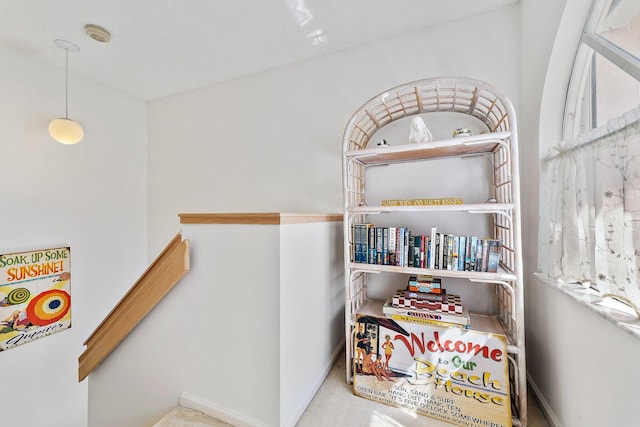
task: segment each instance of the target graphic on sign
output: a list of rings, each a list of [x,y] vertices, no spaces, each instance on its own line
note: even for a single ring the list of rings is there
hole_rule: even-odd
[[[32,324],[42,326],[55,322],[63,318],[69,311],[71,304],[71,300],[70,296],[66,291],[58,289],[53,289],[39,294],[30,301],[26,311],[27,317]]]
[[[25,302],[29,299],[30,295],[30,291],[26,288],[18,288],[11,291],[7,296],[7,300],[9,304],[13,305],[17,305]]]

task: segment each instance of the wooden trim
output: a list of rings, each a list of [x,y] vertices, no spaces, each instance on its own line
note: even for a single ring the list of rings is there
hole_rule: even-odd
[[[155,306],[180,280],[190,268],[189,255],[189,240],[183,240],[179,232],[114,308],[84,343],[87,348],[79,358],[79,382],[87,377],[126,337]]]
[[[178,214],[181,224],[267,224],[280,224],[280,213],[188,213]]]
[[[282,219],[280,223],[285,224],[310,223],[325,222],[336,222],[343,221],[343,214],[281,214]]]
[[[343,214],[300,214],[278,213],[184,213],[178,215],[180,219],[180,224],[246,224],[269,225],[307,223],[343,221]]]

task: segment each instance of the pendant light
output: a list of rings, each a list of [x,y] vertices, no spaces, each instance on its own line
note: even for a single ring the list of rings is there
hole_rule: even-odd
[[[83,129],[80,124],[68,118],[68,56],[69,52],[77,52],[80,50],[78,46],[70,42],[59,39],[54,40],[54,44],[58,47],[65,50],[65,59],[66,63],[65,70],[65,117],[52,120],[49,125],[48,128],[49,133],[54,140],[62,144],[75,144],[81,141],[84,135]]]

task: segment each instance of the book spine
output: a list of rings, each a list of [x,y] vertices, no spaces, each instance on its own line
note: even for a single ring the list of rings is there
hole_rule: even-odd
[[[362,263],[362,252],[363,248],[362,235],[364,224],[353,224],[351,228],[351,261],[357,263]]]
[[[376,264],[377,251],[376,248],[376,227],[371,226],[368,230],[368,264]]]
[[[483,244],[483,240],[479,238],[477,239],[476,248],[476,254],[475,271],[482,271],[482,260]]]
[[[442,248],[442,258],[441,269],[446,270],[448,269],[449,261],[448,253],[449,241],[449,235],[445,234],[443,237]]]
[[[456,271],[458,270],[458,258],[459,240],[459,236],[453,236],[452,248],[451,261],[451,270]]]
[[[466,248],[466,237],[464,236],[460,236],[459,239],[458,260],[458,269],[459,271],[463,271],[465,270]]]
[[[415,292],[428,293],[441,293],[442,286],[441,288],[441,282],[419,283],[410,281],[408,285],[408,290]]]
[[[371,224],[359,224],[359,239],[358,237],[359,244],[359,259],[358,263],[367,263],[368,239],[368,229]]]
[[[397,252],[396,231],[396,227],[389,227],[388,232],[389,244],[388,242],[389,254],[389,265],[397,265]]]
[[[476,262],[477,240],[478,240],[476,236],[471,236],[470,250],[469,267],[469,271],[474,271],[475,269]]]
[[[429,260],[429,268],[431,269],[435,269],[435,256],[436,252],[435,247],[436,239],[437,227],[433,226],[431,228],[431,232],[429,238],[429,249],[430,253]]]
[[[413,247],[413,266],[416,267],[420,267],[422,263],[421,262],[421,257],[422,235],[417,235],[412,239],[414,240]]]
[[[436,294],[429,292],[422,292],[407,290],[403,290],[403,294],[405,298],[409,299],[413,298],[419,300],[424,300],[438,302],[443,302],[447,300],[447,294]]]
[[[487,271],[492,273],[496,273],[498,268],[500,256],[500,241],[494,239],[490,239],[488,245],[488,254],[487,267]]]
[[[486,272],[487,270],[488,250],[488,239],[483,239],[482,250],[482,255],[481,270],[479,271]]]
[[[403,235],[401,227],[396,227],[395,230],[395,265],[397,266],[401,266],[403,258],[402,253],[403,244],[402,235]]]
[[[440,267],[440,259],[439,255],[440,251],[440,233],[437,232],[435,238],[434,262],[434,269],[439,269]]]
[[[430,236],[425,235],[425,268],[429,269],[431,255],[430,238]]]
[[[404,257],[403,251],[404,243],[404,231],[403,227],[397,227],[396,230],[396,265],[401,266],[403,265]]]
[[[417,265],[415,262],[415,237],[409,233],[408,236],[408,254],[407,258],[408,262],[408,266],[411,267],[418,266],[419,264],[419,258]]]
[[[439,233],[439,248],[438,253],[439,269],[446,269],[446,262],[443,255],[445,254],[444,248],[446,245],[445,236],[447,236],[443,233]]]
[[[362,263],[362,255],[363,245],[362,240],[363,224],[353,224],[354,232],[354,248],[355,246],[353,261],[357,263]]]
[[[465,236],[460,236],[460,247],[458,250],[458,270],[463,271],[466,269],[465,267],[467,260],[467,237]]]
[[[356,252],[357,254],[356,232],[356,228],[355,225],[351,226],[350,247],[350,258],[351,262],[356,262],[357,257]]]
[[[445,322],[437,320],[406,316],[406,315],[393,314],[386,316],[394,320],[406,322],[416,323],[428,325],[447,327],[451,327],[463,329],[470,329],[470,324],[461,324]]]
[[[430,285],[422,286],[424,285],[408,285],[407,288],[408,291],[415,292],[431,294],[438,295],[445,295],[446,293],[446,289],[441,287],[437,288]]]
[[[404,258],[404,262],[403,266],[405,267],[408,266],[409,262],[409,243],[411,240],[411,233],[409,229],[405,228],[404,229],[404,252],[403,250]]]
[[[389,228],[387,227],[383,227],[383,239],[382,237],[383,250],[382,254],[383,260],[382,264],[385,265],[389,265]]]
[[[376,260],[375,264],[382,264],[383,262],[383,234],[382,227],[376,227]]]
[[[457,324],[464,325],[470,325],[470,321],[469,317],[462,314],[443,313],[425,310],[414,310],[407,308],[394,307],[386,303],[383,307],[383,313],[386,315],[399,315],[428,320],[433,320]]]

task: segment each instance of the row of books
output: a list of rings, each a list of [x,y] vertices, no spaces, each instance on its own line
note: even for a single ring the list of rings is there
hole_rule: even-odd
[[[388,298],[383,306],[384,315],[393,319],[469,329],[471,324],[470,316],[459,295],[447,294],[440,281],[428,276],[410,276],[406,289],[398,289],[393,295]],[[424,292],[419,289],[429,291]]]
[[[436,227],[432,227],[429,235],[419,234],[414,235],[407,227],[378,227],[368,223],[358,223],[352,225],[352,262],[361,263],[459,271],[497,272],[499,261],[501,244],[499,240],[474,236],[462,236],[437,232]]]

